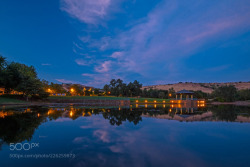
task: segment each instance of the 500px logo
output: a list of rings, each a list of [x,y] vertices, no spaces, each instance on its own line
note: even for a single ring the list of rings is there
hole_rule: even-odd
[[[17,144],[13,143],[10,143],[10,150],[12,151],[16,150],[19,151],[23,150],[27,151],[31,149],[39,147],[39,143],[15,143]]]

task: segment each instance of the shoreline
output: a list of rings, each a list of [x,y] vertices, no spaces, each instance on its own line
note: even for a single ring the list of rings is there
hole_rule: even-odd
[[[47,105],[76,105],[91,106],[95,105],[96,106],[107,106],[107,104],[111,105],[109,104],[111,103],[103,104],[105,103],[93,103],[93,100],[92,103],[88,103],[70,102],[50,102],[46,101],[48,102],[32,102],[14,103],[0,103],[0,107],[7,106],[30,106]],[[245,106],[250,106],[250,101],[237,101],[233,102],[208,102],[205,104],[214,105],[228,105]],[[136,103],[130,102],[129,106],[130,105],[137,104],[164,104],[162,103]],[[168,103],[164,103],[165,105],[172,104],[167,102]],[[117,106],[119,106],[118,104]]]
[[[250,101],[237,101],[233,102],[211,102],[206,104],[219,105],[229,105],[244,106],[250,106]]]

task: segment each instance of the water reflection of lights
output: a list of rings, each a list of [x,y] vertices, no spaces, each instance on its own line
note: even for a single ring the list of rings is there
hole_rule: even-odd
[[[0,117],[3,118],[9,114],[3,112],[2,110],[0,113]]]
[[[138,108],[138,104],[136,104],[136,108]]]
[[[164,104],[163,107],[164,108],[167,106]]]
[[[158,105],[154,104],[154,108],[158,107],[156,106]]]
[[[145,108],[149,107],[147,106],[149,105],[145,104]]]
[[[70,113],[70,117],[72,117],[73,116],[73,112],[71,111]]]

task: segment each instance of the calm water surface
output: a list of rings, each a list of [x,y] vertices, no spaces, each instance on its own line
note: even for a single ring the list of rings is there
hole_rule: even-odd
[[[0,167],[15,166],[73,166],[77,167],[84,166],[154,166],[195,166],[199,167],[212,166],[250,166],[250,107],[222,106],[217,106],[190,108],[184,108],[175,106],[159,105],[144,105],[140,106],[136,105],[125,108],[116,107],[112,108],[72,106],[44,106],[9,108],[5,107],[0,110]]]

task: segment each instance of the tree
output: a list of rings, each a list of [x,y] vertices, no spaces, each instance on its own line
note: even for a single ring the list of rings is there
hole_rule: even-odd
[[[159,91],[158,97],[162,99],[165,98],[165,93],[161,91],[160,93]]]
[[[51,82],[50,86],[49,87],[49,88],[52,94],[53,93],[66,93],[66,91],[61,84],[56,84]]]
[[[214,96],[218,101],[225,102],[223,101],[227,102],[231,102],[236,100],[238,94],[237,93],[237,88],[236,90],[235,86],[231,85],[227,86],[223,86],[219,87],[213,91],[212,96]]]
[[[98,95],[100,93],[99,89],[95,88],[94,90],[94,94]]]
[[[83,90],[81,86],[77,84],[73,84],[70,88],[70,91],[72,95],[83,95]]]
[[[121,79],[114,80],[116,79],[112,79],[110,82],[109,88],[110,88],[111,95],[120,96],[118,95],[123,95],[123,94],[125,87],[126,83],[125,86],[123,82]]]
[[[103,90],[104,90],[106,94],[109,94],[110,90],[110,88],[108,84],[105,84],[103,88]]]
[[[12,62],[6,66],[5,72],[4,82],[3,81],[6,91],[15,90],[23,93],[27,100],[29,96],[38,95],[36,96],[42,95],[42,97],[46,96],[46,93],[43,87],[43,85],[41,81],[37,78],[37,74],[34,67],[32,66],[26,66],[28,65]]]
[[[250,89],[242,89],[244,90],[239,90],[238,92],[239,96],[239,100],[250,100]]]

